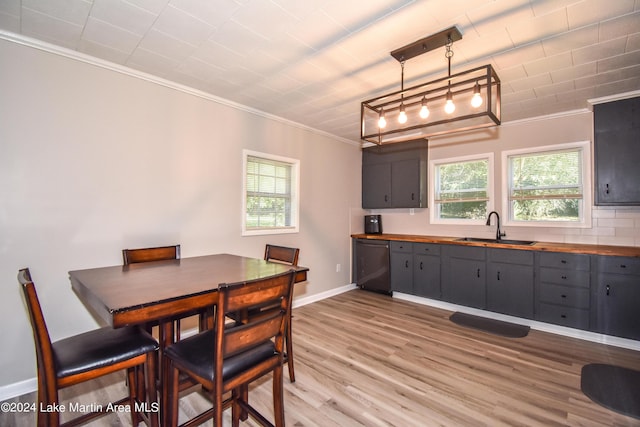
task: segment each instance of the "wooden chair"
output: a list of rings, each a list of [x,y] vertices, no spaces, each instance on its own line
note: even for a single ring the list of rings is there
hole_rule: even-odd
[[[130,265],[130,264],[173,259],[180,259],[180,244],[176,245],[159,247],[132,249],[123,249],[122,252],[124,265]]]
[[[124,265],[157,261],[180,259],[180,244],[169,246],[130,249],[123,249],[122,252]],[[191,313],[182,317],[188,317],[195,314],[199,314],[199,330],[203,330],[206,322],[206,318],[204,313]],[[175,340],[180,340],[181,328],[181,324],[180,319],[174,319]],[[158,323],[151,323],[146,325],[147,331],[151,333],[152,327]],[[162,340],[162,331],[160,331],[160,340]]]
[[[144,404],[146,408],[153,409],[152,403],[156,401],[156,370],[158,343],[147,332],[137,327],[127,327],[116,329],[109,327],[94,330],[60,340],[52,343],[48,331],[33,281],[29,269],[22,269],[17,276],[23,290],[33,331],[36,352],[38,385],[37,400],[38,408],[37,421],[39,426],[60,426],[59,412],[45,410],[59,405],[58,390],[121,370],[126,370],[130,394],[113,405],[129,404],[132,416],[132,425],[137,426],[141,418],[152,426],[158,426],[158,414],[152,410],[147,415],[137,411],[136,404]],[[64,426],[79,425],[106,414],[105,411],[85,414],[67,422]]]
[[[273,426],[268,420],[248,403],[249,383],[273,371],[273,396],[275,427],[284,426],[283,377],[284,337],[288,312],[290,308],[290,296],[295,278],[295,270],[290,271],[273,277],[235,284],[225,284],[218,286],[219,299],[215,312],[214,328],[182,340],[165,349],[164,356],[169,363],[168,409],[165,425],[176,426],[178,419],[178,395],[179,374],[186,374],[203,385],[204,389],[209,390],[213,407],[189,421],[187,425],[199,424],[213,417],[215,426],[222,426],[222,411],[231,405],[233,425],[238,427],[240,419],[246,419],[248,414],[263,426]],[[227,315],[258,307],[273,307],[277,308],[265,311],[263,316],[252,318],[241,324],[226,321]],[[230,391],[232,396],[223,399]]]
[[[299,250],[298,248],[292,248],[267,244],[265,247],[264,259],[268,261],[278,262],[294,266],[297,266],[298,262]]]
[[[294,266],[298,266],[299,248],[293,248],[266,244],[265,249],[264,259],[271,262],[277,262],[287,264]],[[291,308],[293,296],[293,292],[291,292],[290,299],[289,315],[287,321],[287,325],[285,337],[286,347],[286,353],[283,361],[288,364],[288,369],[290,382],[295,382],[295,376],[293,356],[292,329],[292,312]]]

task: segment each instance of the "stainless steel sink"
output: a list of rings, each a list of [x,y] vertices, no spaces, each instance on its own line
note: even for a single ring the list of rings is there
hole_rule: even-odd
[[[535,244],[535,241],[515,240],[504,239],[496,240],[498,239],[481,238],[465,237],[456,240],[456,241],[467,242],[493,243],[497,244],[518,245],[522,245],[526,246]]]

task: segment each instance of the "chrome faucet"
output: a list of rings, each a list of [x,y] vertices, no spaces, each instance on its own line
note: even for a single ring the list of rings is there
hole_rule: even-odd
[[[500,217],[497,211],[491,211],[488,216],[487,218],[486,225],[490,227],[490,223],[491,217],[494,213],[496,217],[497,230],[496,233],[496,241],[500,241],[502,237],[506,236],[506,233],[502,233],[500,227]]]

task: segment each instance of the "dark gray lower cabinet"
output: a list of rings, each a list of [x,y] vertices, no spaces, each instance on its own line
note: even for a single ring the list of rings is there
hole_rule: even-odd
[[[444,259],[442,283],[442,298],[446,301],[456,304],[483,309],[486,309],[486,249],[482,247],[450,245],[443,246],[443,255]]]
[[[579,254],[540,252],[538,256],[538,266],[536,278],[536,310],[535,319],[541,321],[584,330],[590,330],[590,314],[591,304],[589,296],[591,271],[589,255]]]
[[[498,249],[489,248],[488,252],[487,271],[487,310],[530,319],[534,318],[534,252],[522,250]]]
[[[413,283],[413,247],[411,242],[395,241],[390,241],[391,255],[391,261],[390,265],[391,271],[391,290],[410,294],[414,294]]]
[[[440,260],[441,246],[436,244],[420,243],[413,243],[414,264],[414,270],[413,274],[414,290],[415,294],[419,296],[436,299],[441,299],[441,277],[440,268],[441,270]]]
[[[606,256],[597,256],[597,263],[598,273],[594,293],[594,300],[596,307],[594,331],[601,333],[631,339],[640,340],[640,259],[634,258]]]
[[[385,246],[388,242],[391,290],[515,316],[640,341],[640,258],[510,249],[460,245],[401,241],[376,242]],[[387,271],[380,267],[387,261],[356,253],[354,257],[357,262],[357,281],[365,288],[374,288],[363,281],[369,276],[377,278],[380,271]],[[365,252],[363,245],[373,242],[356,240],[356,252]]]

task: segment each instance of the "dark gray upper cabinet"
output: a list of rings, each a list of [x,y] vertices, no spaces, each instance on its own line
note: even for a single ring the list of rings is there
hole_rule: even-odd
[[[394,208],[421,208],[427,206],[427,162],[428,144],[426,140],[422,139],[409,142],[370,147],[363,149],[362,166],[362,208],[367,209]]]
[[[594,131],[595,141],[594,145],[595,185],[595,205],[640,205],[640,170],[638,166],[640,162],[640,97],[594,105]]]

